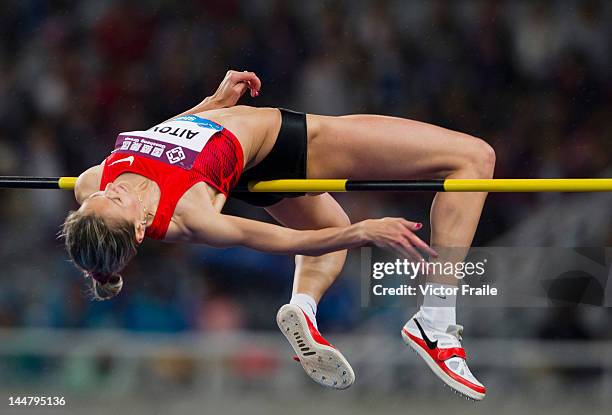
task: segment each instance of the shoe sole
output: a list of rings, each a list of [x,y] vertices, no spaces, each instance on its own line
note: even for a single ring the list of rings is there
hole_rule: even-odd
[[[425,361],[428,366],[434,373],[438,377],[453,391],[462,395],[467,398],[477,401],[481,401],[486,395],[473,390],[448,376],[438,365],[432,357],[415,342],[402,330],[401,333],[404,342],[409,346]]]
[[[332,347],[317,343],[311,335],[306,319],[302,311],[298,306],[288,304],[281,307],[277,314],[277,323],[279,328],[288,341],[299,358],[300,363],[309,377],[320,385],[340,390],[348,388],[354,383],[355,377],[353,370],[348,362],[340,352]]]

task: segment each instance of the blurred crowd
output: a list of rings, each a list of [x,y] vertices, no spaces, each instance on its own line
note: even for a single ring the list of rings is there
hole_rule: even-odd
[[[256,71],[264,83],[259,98],[243,98],[245,105],[284,107],[319,114],[377,113],[416,119],[479,136],[493,145],[497,153],[496,177],[593,177],[610,175],[612,95],[611,67],[612,7],[606,1],[351,1],[221,0],[182,2],[155,0],[143,2],[97,1],[32,1],[4,0],[0,6],[0,175],[74,176],[105,158],[111,149],[118,132],[146,128],[186,109],[212,93],[228,69]],[[139,331],[266,329],[274,327],[274,313],[290,296],[293,259],[240,249],[222,250],[147,242],[124,274],[125,286],[119,297],[107,302],[89,302],[83,279],[68,261],[56,234],[67,211],[77,207],[69,191],[0,191],[0,326],[115,327]],[[329,330],[350,330],[361,324],[364,311],[359,308],[359,275],[354,252],[344,275],[320,304],[320,325]],[[426,221],[431,195],[382,194],[338,196],[353,220],[394,215]],[[546,200],[538,195],[513,194],[490,197],[475,242],[481,246],[507,231]],[[269,221],[264,212],[232,200],[227,211]]]

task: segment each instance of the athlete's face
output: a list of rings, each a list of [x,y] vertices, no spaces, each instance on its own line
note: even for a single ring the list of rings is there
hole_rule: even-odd
[[[143,211],[140,203],[135,193],[127,183],[109,183],[106,187],[104,191],[99,191],[92,194],[82,203],[81,210],[85,213],[95,214],[105,219],[110,225],[114,222],[119,223],[123,221],[127,221],[135,225],[137,241],[140,243],[144,237],[144,227],[141,223],[143,219]]]

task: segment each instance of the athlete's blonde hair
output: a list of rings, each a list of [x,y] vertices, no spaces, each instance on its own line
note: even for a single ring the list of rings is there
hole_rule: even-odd
[[[78,211],[71,211],[62,226],[61,235],[65,240],[65,246],[71,260],[79,269],[83,271],[86,278],[92,278],[92,295],[97,300],[105,300],[114,297],[122,290],[123,280],[119,273],[136,254],[137,244],[134,225],[126,221],[119,221],[111,226],[100,216],[93,214],[88,214]]]

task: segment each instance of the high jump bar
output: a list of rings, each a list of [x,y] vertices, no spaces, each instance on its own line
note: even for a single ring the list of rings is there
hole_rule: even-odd
[[[442,179],[420,180],[362,180],[340,179],[284,179],[254,182],[250,182],[247,187],[236,187],[233,192],[242,192],[267,193],[274,192],[342,192],[365,191],[413,191],[454,192],[612,192],[612,178],[583,178],[579,179],[563,178],[556,178],[548,179],[540,178],[538,179]],[[76,177],[1,176],[0,176],[0,188],[54,189],[73,190],[76,182]]]

